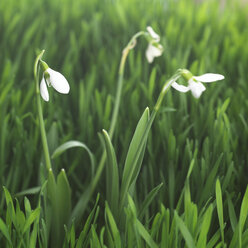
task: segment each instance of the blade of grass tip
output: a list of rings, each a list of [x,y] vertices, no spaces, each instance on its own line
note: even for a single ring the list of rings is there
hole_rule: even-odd
[[[247,186],[245,194],[242,201],[240,213],[239,222],[239,247],[242,247],[242,234],[245,223],[247,218],[248,212],[248,188]]]
[[[231,200],[231,198],[228,192],[226,192],[227,196],[228,209],[230,221],[233,232],[234,232],[237,226],[237,219],[233,204]]]
[[[35,210],[31,212],[31,213],[27,219],[23,228],[22,233],[23,235],[26,232],[33,222],[37,219],[39,219],[40,213],[40,208],[36,208]]]
[[[93,219],[95,214],[96,216],[96,209],[99,201],[100,195],[101,194],[98,194],[96,199],[95,204],[86,221],[84,225],[83,230],[80,234],[79,238],[78,239],[76,248],[83,247],[83,243],[85,246],[85,241],[88,233],[90,229],[91,224],[92,226],[92,223]]]
[[[174,212],[176,223],[180,231],[181,232],[188,247],[192,248],[196,248],[193,237],[192,236],[187,227],[183,221],[178,215],[176,211]]]
[[[221,236],[223,246],[223,248],[225,243],[224,240],[224,227],[223,212],[223,208],[222,193],[219,179],[217,179],[216,184],[216,201],[218,217],[220,226]]]
[[[156,196],[163,185],[163,183],[160,184],[150,191],[143,203],[141,204],[140,211],[138,217],[140,219],[142,219],[144,215],[146,210],[147,210],[149,206],[152,202],[155,197]]]
[[[0,217],[0,229],[1,233],[2,233],[9,243],[10,247],[13,247],[10,235],[8,229],[6,225]]]
[[[137,230],[140,235],[151,248],[158,248],[157,244],[155,242],[152,238],[151,236],[142,224],[137,218],[134,223],[135,226]]]
[[[58,207],[57,211],[59,212],[59,216],[60,224],[61,227],[68,224],[70,215],[71,213],[71,190],[66,174],[64,169],[62,169],[57,178],[57,190],[56,194],[57,194]]]
[[[201,229],[197,244],[197,247],[199,248],[206,247],[207,237],[208,232],[210,227],[212,216],[213,207],[212,204],[211,204],[206,211],[203,217],[203,219],[202,224],[200,229]]]
[[[14,224],[15,226],[16,224],[16,216],[14,206],[11,195],[10,194],[6,187],[3,186],[4,191],[5,195],[5,198],[8,212],[9,212],[11,220]]]
[[[113,216],[107,202],[105,204],[105,210],[106,218],[108,219],[106,219],[109,224],[110,229],[112,234],[113,240],[116,248],[121,248],[121,240],[120,233],[117,226]]]
[[[116,156],[115,153],[111,140],[108,134],[104,129],[103,132],[103,136],[105,144],[105,146],[107,154],[106,174],[107,194],[107,200],[110,205],[110,209],[112,210],[114,216],[116,217],[119,210],[118,208],[119,200],[119,173]]]
[[[98,236],[94,227],[93,225],[91,228],[91,233],[92,237],[90,241],[90,245],[91,243],[90,247],[97,247],[95,248],[101,247],[101,244],[99,240]]]

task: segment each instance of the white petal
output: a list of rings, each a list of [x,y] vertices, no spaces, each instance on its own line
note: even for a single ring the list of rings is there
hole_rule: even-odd
[[[162,51],[162,47],[160,44],[160,48],[153,46],[150,42],[149,44],[146,51],[146,57],[149,63],[152,63],[154,59],[154,57],[157,57],[162,55],[163,49]]]
[[[185,93],[189,91],[190,90],[189,87],[187,87],[183,85],[181,85],[175,82],[174,81],[171,85],[173,88],[181,92]]]
[[[49,80],[53,88],[60,93],[64,94],[68,94],[70,90],[70,87],[68,82],[64,76],[60,73],[49,68],[46,71],[50,76]]]
[[[224,78],[224,76],[220,74],[209,73],[205,73],[207,74],[204,74],[200,76],[194,76],[194,80],[195,78],[196,80],[201,82],[208,83],[217,81],[225,79]]]
[[[148,25],[147,30],[153,39],[158,42],[159,40],[160,42],[160,36],[152,29],[153,28],[149,26]]]
[[[40,84],[40,93],[42,97],[45,101],[49,101],[49,95],[46,83],[44,78],[43,76]]]
[[[200,82],[194,82],[193,80],[189,80],[189,86],[188,86],[191,91],[192,95],[196,98],[199,98],[201,96],[202,92],[204,92],[206,89],[204,85]]]

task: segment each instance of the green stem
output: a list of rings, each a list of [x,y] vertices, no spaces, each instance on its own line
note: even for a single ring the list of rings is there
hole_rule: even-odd
[[[44,122],[42,108],[40,98],[39,79],[39,68],[41,59],[45,51],[43,50],[37,57],[34,66],[34,75],[36,86],[36,94],[37,106],[39,121],[42,142],[45,159],[46,165],[46,167],[48,171],[52,169],[50,158],[49,150],[48,146],[47,139]]]

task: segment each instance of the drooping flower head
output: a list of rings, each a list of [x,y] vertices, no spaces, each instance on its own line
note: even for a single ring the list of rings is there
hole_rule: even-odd
[[[188,84],[187,86],[181,85],[176,82],[172,83],[172,87],[177,90],[184,93],[190,91],[195,98],[199,98],[201,95],[206,89],[204,85],[201,83],[209,83],[218,81],[224,79],[224,76],[220,74],[211,73],[207,73],[200,76],[195,76],[189,71],[185,69],[184,68],[181,72],[182,77],[186,80]]]
[[[49,101],[49,95],[47,86],[50,87],[52,86],[54,89],[60,93],[64,94],[68,94],[70,90],[70,87],[68,82],[64,76],[60,73],[48,67],[48,65],[43,61],[41,61],[41,63],[43,70],[44,70],[42,79],[40,85],[40,93],[42,97],[45,101]]]
[[[161,44],[159,44],[160,38],[160,36],[152,29],[153,28],[149,26],[147,27],[149,43],[146,52],[146,57],[149,63],[152,63],[155,57],[157,57],[161,56],[163,52],[163,48]]]

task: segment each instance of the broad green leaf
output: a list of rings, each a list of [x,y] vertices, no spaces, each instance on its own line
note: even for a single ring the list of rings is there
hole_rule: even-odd
[[[56,193],[57,195],[58,207],[57,211],[59,212],[60,225],[63,226],[68,224],[69,217],[71,213],[71,190],[66,174],[64,169],[62,169],[57,178],[57,189]]]
[[[147,125],[149,118],[149,110],[150,109],[146,108],[137,125],[136,129],[129,147],[124,167],[121,186],[121,193],[120,204],[121,208],[122,208],[127,195],[128,190],[133,180],[137,177],[138,169],[142,160],[143,159],[139,160],[141,153],[145,145],[147,138],[147,133],[144,132],[147,130]]]

